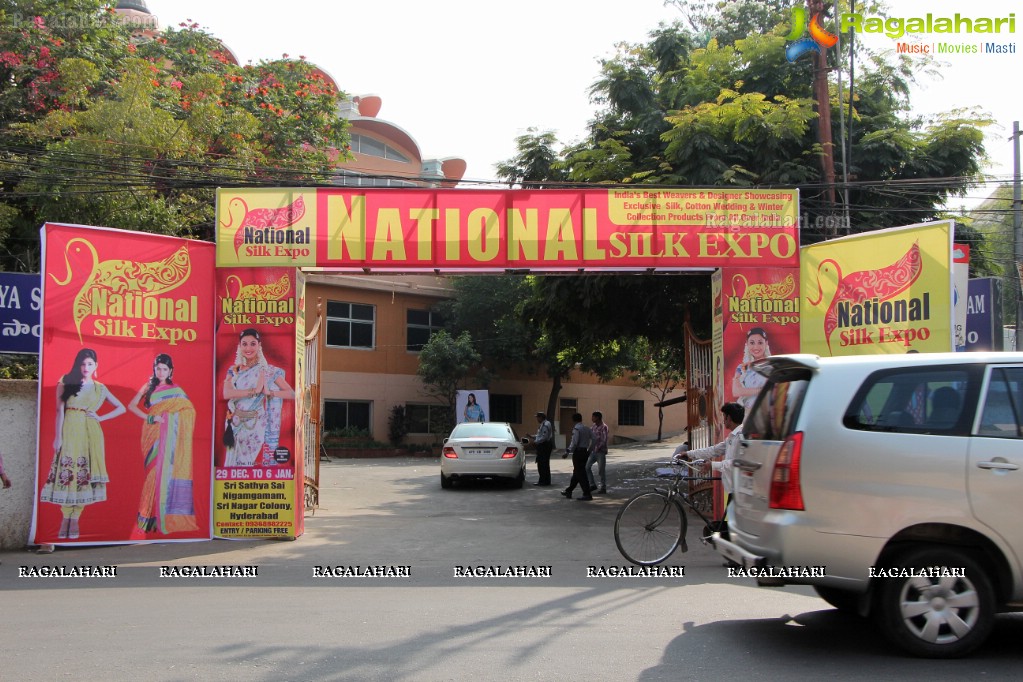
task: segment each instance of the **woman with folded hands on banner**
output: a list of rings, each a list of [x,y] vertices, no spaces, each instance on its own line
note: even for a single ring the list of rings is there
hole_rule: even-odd
[[[735,401],[742,405],[745,410],[749,410],[766,381],[766,377],[755,372],[752,367],[757,361],[771,357],[767,331],[760,327],[754,327],[747,332],[742,361],[737,367],[732,384],[732,394]]]
[[[137,517],[137,527],[144,532],[158,532],[162,534],[197,530],[193,498],[193,456],[192,443],[195,420],[195,409],[183,389],[173,382],[174,365],[170,355],[160,354],[154,360],[152,377],[143,385],[129,404],[128,409],[144,421],[141,437],[141,446],[146,474],[142,489]],[[148,412],[139,408],[140,400]]]
[[[105,458],[105,442],[100,423],[125,413],[126,408],[104,385],[95,380],[98,367],[97,353],[92,349],[83,348],[77,354],[70,370],[59,381],[56,388],[57,409],[53,461],[46,481],[39,495],[40,501],[61,505],[63,519],[58,534],[58,539],[77,539],[80,534],[79,521],[85,506],[106,500],[106,488],[109,478]],[[102,415],[97,414],[107,401],[115,408]]]
[[[260,335],[256,329],[250,328],[241,331],[235,362],[229,369],[223,388],[223,396],[228,402],[228,411],[224,434],[224,443],[227,448],[224,466],[261,466],[274,463],[268,460],[279,443],[283,400],[294,398],[294,391],[284,379],[284,370],[270,365],[263,354]]]

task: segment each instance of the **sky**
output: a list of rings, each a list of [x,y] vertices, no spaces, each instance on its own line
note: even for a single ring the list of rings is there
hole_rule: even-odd
[[[660,23],[682,18],[678,9],[659,0],[520,0],[504,3],[461,0],[376,0],[372,2],[233,0],[148,0],[147,5],[165,27],[191,19],[230,46],[242,63],[299,55],[325,69],[349,95],[377,95],[383,100],[379,116],[407,131],[419,144],[425,158],[459,157],[467,160],[466,180],[496,180],[495,165],[516,155],[515,139],[531,128],[555,132],[563,144],[581,140],[596,109],[587,91],[600,75],[600,60],[615,56],[617,42],[644,43]],[[1009,54],[943,55],[939,79],[921,72],[911,100],[916,113],[928,114],[977,105],[999,123],[987,134],[987,150],[992,162],[990,173],[1011,178],[1013,164],[1011,136],[1012,121],[1023,119],[1023,102],[1014,85],[1023,75],[1023,14],[1020,10],[1015,32],[992,37],[1016,50]],[[1007,17],[1017,9],[1019,0],[984,0],[926,3],[919,0],[893,0],[891,16],[912,17],[932,12],[934,16]],[[894,49],[896,40],[873,35],[871,45]],[[943,36],[949,41],[978,43],[979,36]],[[934,43],[937,36],[904,39],[904,42]]]

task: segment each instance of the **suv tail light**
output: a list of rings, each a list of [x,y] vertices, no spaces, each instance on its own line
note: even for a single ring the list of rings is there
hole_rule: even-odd
[[[801,448],[803,436],[803,432],[795,432],[784,441],[778,454],[772,474],[769,498],[769,508],[776,509],[804,510],[804,504],[801,491],[800,473]]]
[[[518,456],[518,449],[513,447],[508,447],[502,455],[502,459],[514,458]]]
[[[454,448],[449,446],[445,446],[442,451],[442,455],[446,458],[459,458]]]

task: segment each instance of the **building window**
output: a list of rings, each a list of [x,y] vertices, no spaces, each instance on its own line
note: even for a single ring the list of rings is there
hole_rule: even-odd
[[[357,155],[360,154],[405,163],[410,163],[408,157],[389,145],[373,138],[364,135],[354,134],[351,137],[351,152]]]
[[[370,349],[374,348],[375,316],[375,306],[362,304],[328,301],[327,308],[327,345],[333,347]]]
[[[618,422],[619,426],[644,426],[644,402],[639,400],[618,400]]]
[[[411,310],[407,310],[407,351],[412,352],[420,352],[435,332],[443,329],[443,320],[438,313],[426,310]]]
[[[504,395],[491,393],[489,397],[491,416],[492,421],[503,422],[518,424],[522,424],[522,399],[521,395]]]
[[[324,406],[324,432],[331,432],[349,429],[354,430],[362,430],[371,433],[371,402],[366,401],[326,400]]]
[[[340,186],[351,187],[418,187],[422,185],[415,182],[393,178],[369,176],[352,172],[345,171],[333,174],[333,184]]]
[[[443,405],[406,404],[406,416],[408,421],[410,434],[434,434],[447,435],[452,426],[452,420],[449,408]]]

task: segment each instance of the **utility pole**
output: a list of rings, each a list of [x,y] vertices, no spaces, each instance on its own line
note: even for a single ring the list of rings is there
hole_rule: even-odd
[[[1014,121],[1012,138],[1014,163],[1013,190],[1013,218],[1014,252],[1016,275],[1016,285],[1015,289],[1016,301],[1016,321],[1015,325],[1016,337],[1016,350],[1020,350],[1021,342],[1021,327],[1023,327],[1023,311],[1020,304],[1023,297],[1023,280],[1021,276],[1023,272],[1023,190],[1021,188],[1020,147],[1020,132],[1019,121]]]
[[[827,50],[821,49],[815,58],[815,65],[813,79],[813,90],[818,112],[818,140],[821,145],[823,152],[821,159],[822,172],[825,184],[826,200],[833,208],[836,202],[835,176],[833,146],[830,113],[830,98],[828,78]],[[824,0],[807,0],[808,13],[811,18],[824,14]],[[834,221],[827,221],[834,226],[830,230],[838,231]]]
[[[840,138],[841,159],[843,166],[843,181],[842,204],[845,218],[844,226],[847,231],[850,227],[849,182],[848,168],[852,152],[846,148],[851,145],[851,138],[847,141],[845,130],[845,118],[843,108],[843,84],[842,71],[844,56],[841,38],[841,32],[836,30],[838,37],[836,56],[838,95],[839,130]],[[852,30],[850,30],[850,69],[852,62]],[[852,89],[852,83],[850,80],[850,89],[849,98],[851,103],[853,94]]]

